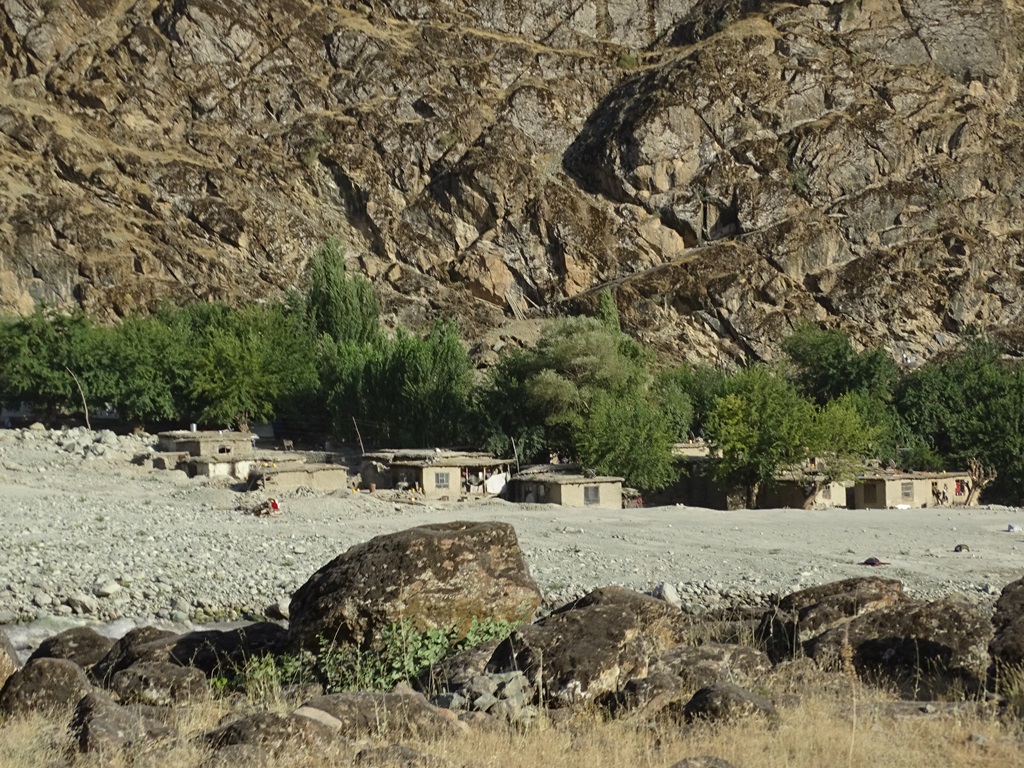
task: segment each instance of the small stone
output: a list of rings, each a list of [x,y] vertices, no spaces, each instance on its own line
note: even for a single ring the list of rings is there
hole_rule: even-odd
[[[681,601],[675,587],[671,583],[663,582],[656,586],[652,592],[653,596],[666,602],[676,608],[681,608]]]
[[[111,579],[96,584],[93,588],[93,594],[98,597],[103,598],[109,597],[121,591],[122,587],[115,581]]]

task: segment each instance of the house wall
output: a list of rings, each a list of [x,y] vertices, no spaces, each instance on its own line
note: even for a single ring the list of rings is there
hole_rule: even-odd
[[[949,475],[936,478],[901,477],[872,479],[859,481],[854,488],[855,507],[863,509],[875,509],[896,508],[904,505],[911,508],[918,508],[940,506],[962,506],[966,504],[967,494],[964,484],[968,478],[963,475]],[[947,502],[937,502],[933,490],[933,486],[940,494],[945,490]],[[872,486],[877,490],[874,501],[866,501],[868,495],[867,486]],[[961,494],[956,493],[957,480],[961,482]]]
[[[883,509],[887,508],[886,497],[886,481],[879,479],[864,479],[857,482],[854,488],[854,504],[856,509]],[[872,492],[867,489],[873,489],[874,496],[872,498]]]
[[[194,457],[210,458],[243,457],[251,457],[253,453],[251,439],[247,437],[241,438],[234,436],[219,436],[217,440],[211,436],[181,437],[158,436],[158,450],[162,452],[185,452]],[[222,448],[227,450],[222,452]]]
[[[560,483],[561,495],[560,503],[564,506],[599,508],[606,509],[622,509],[622,489],[621,482],[583,483]],[[597,503],[587,504],[585,498],[585,490],[588,486],[598,488],[599,499]]]
[[[440,466],[425,467],[419,470],[421,487],[424,495],[429,498],[438,498],[442,496],[458,496],[462,495],[461,478],[461,468],[456,466]],[[447,487],[440,486],[438,475],[447,474]]]
[[[760,494],[759,504],[760,508],[803,508],[805,501],[805,493],[803,484],[793,480],[783,480],[763,488]],[[832,483],[822,488],[814,498],[809,509],[826,509],[847,506],[846,489],[841,483]]]
[[[294,469],[270,470],[266,475],[266,487],[280,490],[304,487],[328,491],[344,489],[350,487],[351,477],[347,469],[343,467],[333,468],[326,467],[311,469],[298,467]]]

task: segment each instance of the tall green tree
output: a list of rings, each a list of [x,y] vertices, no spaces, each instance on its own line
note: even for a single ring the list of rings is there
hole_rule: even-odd
[[[315,365],[303,319],[288,314],[281,305],[252,305],[225,314],[222,319],[194,332],[191,338],[193,353],[190,368],[189,396],[201,422],[213,426],[236,426],[244,432],[252,421],[272,418],[284,399],[316,378]]]
[[[881,347],[858,352],[853,349],[848,335],[838,329],[826,330],[811,324],[801,325],[781,346],[793,365],[794,379],[801,392],[821,406],[849,392],[859,392],[873,396],[884,402],[891,400],[894,388],[899,378],[899,368],[889,354]]]
[[[663,409],[659,408],[651,370],[652,357],[632,339],[599,320],[591,318],[568,318],[553,323],[542,335],[535,350],[512,352],[501,359],[477,399],[478,413],[482,415],[485,442],[490,448],[511,452],[512,442],[521,457],[544,460],[549,453],[602,472],[624,476],[628,483],[646,489],[662,488],[677,476],[672,456],[672,427]]]
[[[929,363],[905,377],[897,394],[897,406],[913,434],[920,442],[920,454],[939,468],[963,470],[973,458],[999,473],[997,479],[987,493],[992,496],[1014,501],[1024,494],[1024,370],[1019,362],[1004,359],[1001,347],[984,338],[972,338],[962,348]]]
[[[330,239],[311,257],[307,268],[309,284],[305,305],[315,333],[328,335],[338,343],[367,344],[376,341],[380,337],[379,304],[371,284],[363,276],[347,274],[343,250],[337,240]]]
[[[709,444],[722,455],[716,474],[721,481],[739,483],[745,490],[749,509],[756,507],[760,491],[765,484],[771,482],[780,469],[797,465],[807,457],[813,443],[814,409],[812,404],[801,397],[791,382],[771,369],[761,365],[754,365],[739,372],[727,382],[724,395],[717,401],[710,415],[706,428]]]
[[[50,419],[60,410],[81,411],[81,396],[75,381],[100,381],[110,373],[103,360],[97,359],[97,336],[93,325],[81,311],[65,312],[46,307],[37,307],[32,314],[0,325],[0,401],[13,404],[24,402],[42,411]]]

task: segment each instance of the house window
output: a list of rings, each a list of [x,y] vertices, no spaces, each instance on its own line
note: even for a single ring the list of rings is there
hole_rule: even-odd
[[[877,488],[875,484],[871,483],[866,483],[863,488],[864,494],[864,503],[871,504],[877,503]]]
[[[231,447],[221,445],[218,449],[218,454],[230,454],[231,452]]]
[[[821,493],[821,498],[824,500],[832,500],[832,490],[831,485],[827,485],[822,488]]]
[[[903,499],[913,499],[914,495],[913,482],[911,481],[903,481],[901,484],[901,495]]]
[[[450,489],[450,472],[435,472],[435,489]]]
[[[590,486],[584,486],[584,505],[594,505],[600,503],[600,491],[599,486],[595,485]]]

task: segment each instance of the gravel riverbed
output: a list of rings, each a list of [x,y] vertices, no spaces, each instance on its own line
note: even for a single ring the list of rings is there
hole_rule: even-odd
[[[389,500],[385,494],[320,493],[302,489],[282,495],[283,515],[263,519],[244,512],[267,498],[264,492],[241,493],[222,480],[189,479],[182,472],[154,470],[131,464],[131,457],[150,448],[153,438],[119,437],[109,432],[20,430],[0,430],[0,543],[0,626],[33,622],[52,629],[78,622],[116,622],[118,626],[161,620],[183,624],[257,617],[287,599],[316,569],[351,546],[379,534],[425,523],[459,519],[507,521],[515,526],[534,578],[552,604],[601,585],[620,584],[646,591],[664,582],[675,587],[684,606],[696,612],[737,602],[764,601],[774,595],[846,577],[870,574],[902,579],[911,593],[927,598],[961,590],[991,602],[1005,584],[1024,575],[1024,532],[1010,532],[1010,526],[1024,526],[1024,512],[1015,508],[805,511],[801,510],[719,511],[678,506],[627,510],[598,510],[511,504],[500,500],[419,504]],[[892,564],[877,569],[857,564],[872,556]],[[954,553],[956,544],[967,544],[969,552]]]

